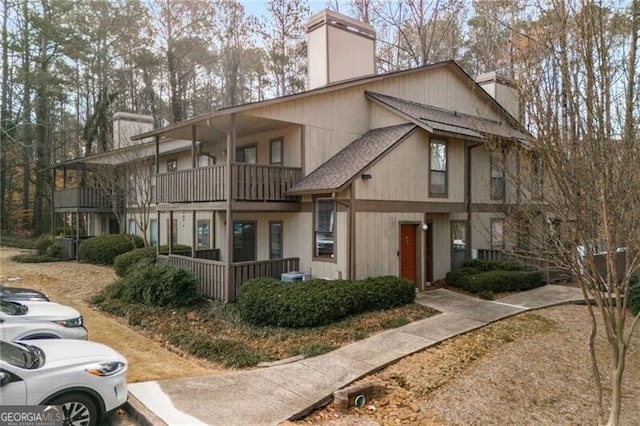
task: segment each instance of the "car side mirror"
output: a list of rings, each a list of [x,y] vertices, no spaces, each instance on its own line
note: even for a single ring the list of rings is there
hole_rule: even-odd
[[[2,371],[0,369],[0,387],[2,387],[6,385],[11,382],[11,376],[8,372]]]

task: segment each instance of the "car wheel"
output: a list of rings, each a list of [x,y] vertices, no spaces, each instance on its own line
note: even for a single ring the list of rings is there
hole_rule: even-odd
[[[95,403],[88,395],[80,393],[69,393],[54,398],[47,403],[50,405],[61,405],[63,413],[63,426],[95,426],[98,419],[98,411]]]

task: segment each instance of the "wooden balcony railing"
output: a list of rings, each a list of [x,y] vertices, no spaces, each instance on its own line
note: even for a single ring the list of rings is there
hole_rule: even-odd
[[[252,278],[263,277],[280,278],[281,273],[299,270],[299,258],[289,258],[247,262],[239,262],[231,264],[231,285],[227,285],[226,276],[226,264],[222,262],[177,255],[158,255],[158,262],[168,264],[190,270],[196,278],[199,284],[201,293],[207,297],[228,302],[235,301],[238,290],[242,283]]]
[[[108,193],[101,188],[74,188],[70,189],[59,190],[54,193],[54,208],[88,208],[111,209],[112,204],[112,200]]]
[[[156,177],[157,193],[157,203],[204,202],[226,201],[227,186],[226,179],[226,164],[216,165],[160,174]],[[301,169],[275,166],[235,163],[231,165],[231,191],[233,200],[252,201],[291,201],[297,198],[284,195],[286,191],[301,179]]]

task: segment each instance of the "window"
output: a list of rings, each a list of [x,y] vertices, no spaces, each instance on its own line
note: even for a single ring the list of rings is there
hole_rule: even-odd
[[[334,258],[334,211],[335,202],[330,198],[316,198],[314,202],[314,256],[322,258]]]
[[[178,223],[177,219],[173,219],[172,223],[172,227],[168,218],[166,222],[167,230],[167,235],[171,237],[170,244],[172,246],[176,244],[177,244],[178,234],[178,227],[177,223]]]
[[[491,249],[504,249],[505,244],[504,243],[504,219],[491,219]]]
[[[538,155],[534,155],[532,158],[533,186],[532,190],[534,199],[541,199],[543,192],[544,176],[544,172],[542,158]]]
[[[157,247],[158,245],[158,223],[157,219],[150,219],[150,242],[152,246]]]
[[[270,259],[275,259],[283,257],[283,222],[279,221],[273,221],[269,223],[270,234]]]
[[[168,160],[167,161],[167,172],[173,172],[178,170],[178,164],[177,159],[170,159]]]
[[[270,164],[275,165],[282,165],[282,141],[283,143],[282,137],[278,139],[274,139],[270,141]]]
[[[251,164],[257,164],[257,149],[255,144],[250,146],[240,147],[236,148],[236,162]]]
[[[129,180],[127,184],[127,199],[128,203],[132,204],[136,204],[138,201],[138,191],[133,178],[129,179]]]
[[[197,166],[200,167],[206,167],[215,164],[215,158],[209,155],[203,154],[199,154],[197,158]]]
[[[256,260],[256,222],[233,222],[233,262],[253,261]]]
[[[132,235],[136,235],[137,229],[136,223],[135,219],[132,218],[128,220],[128,233]]]
[[[451,269],[457,269],[461,267],[463,262],[466,260],[467,228],[467,221],[451,221]]]
[[[206,250],[210,249],[210,220],[197,220],[197,250]]]
[[[500,159],[496,155],[492,153],[490,158],[491,180],[491,200],[505,200],[505,185],[504,168],[502,163]]]
[[[447,196],[447,145],[445,141],[437,140],[432,140],[430,144],[430,159],[429,194],[435,196]]]

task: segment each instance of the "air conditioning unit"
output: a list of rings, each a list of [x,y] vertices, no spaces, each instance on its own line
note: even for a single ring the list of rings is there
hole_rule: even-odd
[[[282,273],[281,276],[281,281],[286,282],[306,281],[310,279],[310,274],[302,273],[304,272],[294,271],[290,271],[292,272]]]

